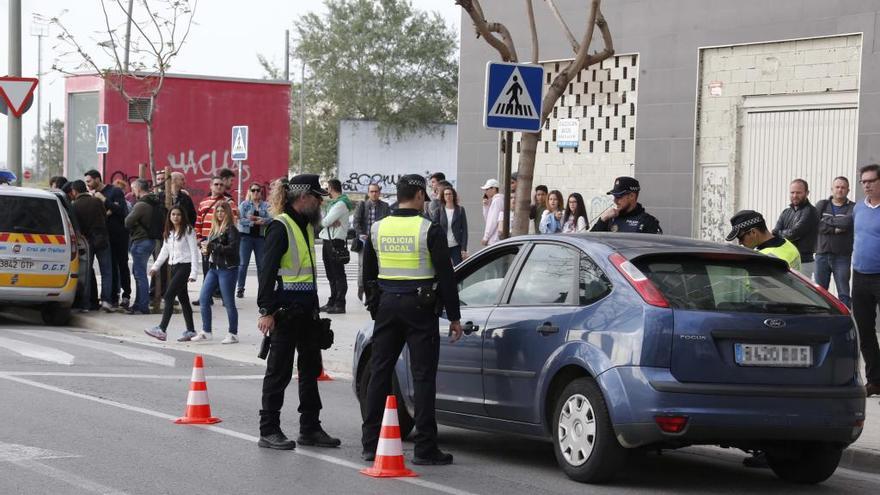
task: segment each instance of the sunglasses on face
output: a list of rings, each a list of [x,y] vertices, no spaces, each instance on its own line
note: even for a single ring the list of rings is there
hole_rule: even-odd
[[[261,192],[262,190],[258,188],[253,188],[249,190],[252,192]]]

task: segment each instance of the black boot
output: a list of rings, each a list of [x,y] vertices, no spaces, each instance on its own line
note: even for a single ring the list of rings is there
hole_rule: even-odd
[[[264,448],[268,448],[280,450],[293,450],[296,446],[296,442],[287,438],[283,432],[279,431],[278,432],[263,436],[261,436],[258,442],[258,446]]]
[[[315,431],[306,433],[301,433],[297,440],[301,445],[323,447],[339,447],[341,443],[340,439],[332,437],[322,429],[320,429]]]

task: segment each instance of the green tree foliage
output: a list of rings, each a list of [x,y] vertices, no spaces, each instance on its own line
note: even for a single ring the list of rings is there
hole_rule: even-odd
[[[294,22],[296,58],[306,63],[306,124],[304,128],[303,162],[306,171],[331,173],[336,169],[339,119],[377,120],[384,137],[402,137],[410,133],[435,131],[433,124],[454,122],[457,114],[457,34],[448,28],[439,14],[416,11],[407,0],[324,0],[324,14],[309,13]],[[297,171],[299,144],[299,83],[293,90],[291,165]],[[263,64],[271,78],[271,64]]]
[[[45,183],[49,177],[62,174],[63,165],[64,143],[64,122],[58,118],[44,123],[39,141],[36,136],[31,140],[36,164],[36,157],[39,149],[40,163],[39,167],[35,167],[33,174],[32,181],[36,183]]]

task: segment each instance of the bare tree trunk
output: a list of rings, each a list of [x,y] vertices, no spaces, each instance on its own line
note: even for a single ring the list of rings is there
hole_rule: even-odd
[[[537,146],[541,133],[523,133],[520,142],[520,154],[518,163],[517,180],[517,189],[515,202],[516,212],[511,230],[511,236],[528,234],[529,216],[531,201],[530,193],[532,186]]]

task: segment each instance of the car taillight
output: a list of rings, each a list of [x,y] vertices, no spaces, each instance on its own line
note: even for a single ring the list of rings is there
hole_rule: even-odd
[[[687,424],[688,420],[688,416],[655,416],[655,421],[662,431],[666,433],[679,433],[683,431]]]
[[[790,268],[789,271],[808,285],[811,289],[822,297],[831,304],[844,315],[850,316],[851,312],[847,306],[823,287],[813,282],[812,280],[796,270]]]
[[[656,286],[634,265],[619,253],[614,253],[609,256],[609,259],[620,272],[630,283],[643,299],[647,303],[653,306],[666,308],[670,307],[669,303]]]
[[[72,262],[77,258],[78,254],[77,240],[74,228],[73,227],[69,220],[67,222],[68,236],[68,240],[70,247],[70,261]]]

